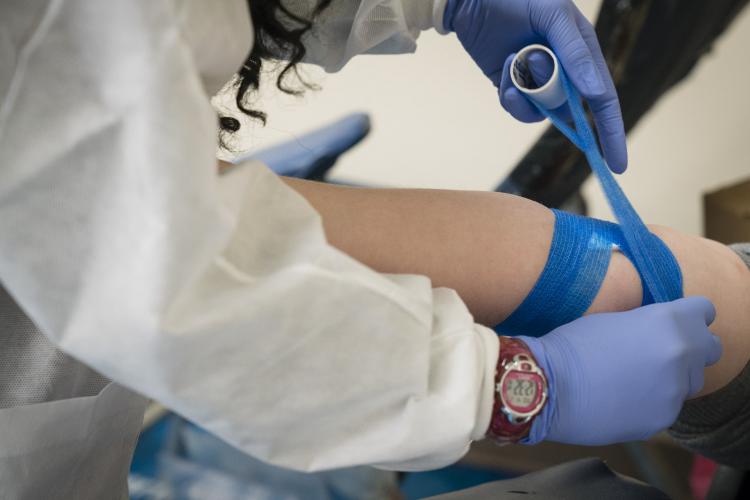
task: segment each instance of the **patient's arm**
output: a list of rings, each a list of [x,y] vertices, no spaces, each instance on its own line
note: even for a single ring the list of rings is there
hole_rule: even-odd
[[[433,285],[454,288],[466,303],[478,322],[491,326],[500,323],[521,303],[533,286],[544,267],[551,242],[554,220],[553,213],[541,205],[523,198],[498,193],[399,189],[369,189],[342,187],[285,178],[288,184],[304,196],[322,216],[325,230],[331,244],[380,272],[422,274],[432,278]],[[724,355],[719,363],[707,369],[703,394],[714,391],[731,381],[747,363],[750,356],[750,272],[736,254],[723,245],[701,238],[685,235],[667,228],[654,226],[650,229],[665,241],[679,261],[683,274],[685,295],[703,295],[711,299],[717,309],[717,318],[711,329],[723,339]],[[614,253],[608,272],[597,297],[588,312],[619,311],[635,308],[641,304],[641,282],[631,262],[620,253]]]

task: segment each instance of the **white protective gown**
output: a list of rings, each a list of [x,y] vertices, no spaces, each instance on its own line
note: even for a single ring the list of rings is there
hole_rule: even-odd
[[[310,205],[261,164],[248,164],[219,179],[216,172],[217,117],[208,100],[245,60],[252,43],[252,28],[245,0],[4,0],[0,5],[0,421],[0,498],[113,498],[125,492],[125,479],[146,397],[153,398],[248,453],[277,464],[309,471],[365,463],[406,470],[438,467],[460,458],[472,441],[482,437],[489,421],[498,344],[493,331],[476,324],[455,291],[432,288],[427,277],[378,274],[327,244],[319,216]],[[334,71],[356,53],[412,51],[419,31],[441,23],[442,0],[427,0],[335,0],[308,41],[310,60]]]

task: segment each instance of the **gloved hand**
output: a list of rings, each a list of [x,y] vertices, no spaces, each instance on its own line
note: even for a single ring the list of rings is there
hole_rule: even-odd
[[[623,313],[610,313],[587,316],[560,327],[541,338],[522,337],[547,375],[550,399],[535,420],[525,442],[531,444],[544,440],[583,445],[600,445],[645,439],[668,427],[675,421],[686,398],[699,392],[703,385],[703,368],[718,361],[722,351],[719,339],[706,328],[714,320],[715,310],[711,303],[703,297],[691,297],[668,303],[654,304]]]
[[[593,28],[571,0],[448,0],[444,13],[444,28],[455,32],[465,49],[498,89],[502,106],[517,119],[524,122],[540,121],[544,118],[510,82],[508,68],[514,53],[530,43],[542,43],[553,49],[572,82],[587,101],[592,112],[602,145],[605,159],[614,172],[623,172],[628,164],[623,121],[616,92]]]

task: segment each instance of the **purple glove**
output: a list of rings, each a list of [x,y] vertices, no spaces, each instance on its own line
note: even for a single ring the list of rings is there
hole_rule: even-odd
[[[593,28],[571,0],[448,0],[444,13],[444,28],[455,32],[465,49],[498,89],[502,106],[516,118],[524,122],[541,121],[544,117],[511,85],[508,71],[509,57],[529,43],[542,43],[547,45],[555,52],[572,82],[589,104],[599,133],[605,158],[614,172],[623,172],[627,166],[627,154],[624,127],[617,94]],[[529,61],[533,71],[535,61]],[[543,66],[537,73],[545,73]]]
[[[601,445],[645,439],[667,428],[675,421],[686,398],[699,392],[703,385],[703,369],[720,359],[722,351],[719,339],[706,328],[715,320],[714,306],[704,297],[691,297],[668,303],[654,304],[623,313],[610,313],[587,316],[560,327],[541,338],[521,337],[528,345],[548,378],[550,399],[535,420],[525,443],[532,444],[545,440],[582,445]]]

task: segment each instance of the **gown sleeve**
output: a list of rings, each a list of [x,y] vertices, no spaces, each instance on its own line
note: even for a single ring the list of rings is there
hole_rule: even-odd
[[[447,0],[332,0],[329,6],[316,17],[312,29],[303,39],[307,53],[305,61],[319,65],[329,72],[339,71],[353,56],[360,54],[387,54],[408,53],[416,51],[416,40],[421,32],[433,28],[444,35],[446,31],[443,27],[443,14]],[[310,19],[317,0],[291,0],[285,3],[292,11]]]
[[[491,412],[497,341],[493,331],[476,324],[455,291],[432,288],[427,277],[379,274],[327,244],[319,215],[306,201],[261,164],[249,163],[223,177],[216,175],[217,121],[173,5],[167,2],[65,0],[23,3],[38,8],[6,15],[6,3],[0,7],[0,30],[13,41],[0,58],[0,280],[48,338],[64,351],[117,382],[158,401],[248,453],[280,465],[308,471],[367,463],[406,470],[438,467],[459,459],[473,440],[484,436]]]

